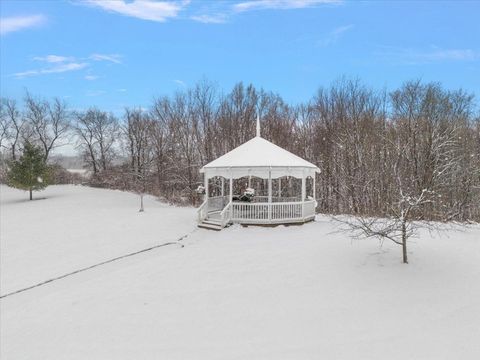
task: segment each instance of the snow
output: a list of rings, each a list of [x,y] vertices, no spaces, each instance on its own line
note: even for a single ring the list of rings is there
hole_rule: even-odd
[[[157,201],[152,197],[144,197],[146,213],[138,213],[140,203],[139,196],[130,193],[67,185],[48,187],[44,192],[34,193],[34,200],[30,202],[26,193],[8,188],[2,185],[0,189],[1,199],[1,250],[0,258],[2,269],[0,276],[1,294],[5,294],[92,264],[160,243],[174,240],[196,227],[192,219],[196,209],[190,208],[172,207]]]
[[[76,169],[68,168],[67,170],[69,173],[81,175],[81,176],[86,177],[89,175],[90,171],[86,169]]]
[[[146,246],[173,240],[184,234],[191,234],[181,242],[185,247],[172,245],[113,262],[0,300],[1,311],[0,358],[8,359],[319,359],[478,359],[480,349],[480,227],[452,228],[439,234],[424,232],[409,245],[409,265],[401,264],[401,249],[387,242],[380,248],[375,240],[354,241],[337,232],[329,217],[318,216],[315,222],[299,226],[269,228],[233,226],[220,232],[194,229],[195,209],[170,207],[146,197],[146,213],[137,213],[138,197],[122,192],[71,186],[54,186],[40,194],[46,200],[24,201],[25,193],[1,187],[1,246],[2,294],[78,267]]]
[[[233,168],[240,167],[244,168],[257,167],[279,167],[284,168],[293,167],[291,168],[300,167],[314,169],[319,172],[318,167],[313,164],[262,138],[257,136],[204,166],[201,171],[211,168]]]

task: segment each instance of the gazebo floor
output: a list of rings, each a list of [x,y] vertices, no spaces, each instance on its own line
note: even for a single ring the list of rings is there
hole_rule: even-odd
[[[281,225],[300,225],[314,220],[315,214],[307,217],[303,218],[299,216],[296,218],[289,218],[281,219],[283,218],[269,219],[265,218],[261,219],[245,218],[235,218],[229,220],[227,226],[233,224],[239,224],[243,226],[256,226],[273,227]],[[209,213],[203,221],[198,224],[198,227],[218,231],[222,229],[221,216],[221,211],[214,211]]]

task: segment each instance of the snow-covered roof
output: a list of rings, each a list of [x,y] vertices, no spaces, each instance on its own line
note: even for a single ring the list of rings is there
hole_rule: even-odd
[[[221,168],[245,168],[249,169],[262,168],[268,168],[297,169],[301,168],[320,172],[317,166],[259,136],[257,136],[204,166],[200,172]]]

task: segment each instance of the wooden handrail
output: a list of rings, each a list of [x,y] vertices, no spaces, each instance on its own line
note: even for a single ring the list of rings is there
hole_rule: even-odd
[[[198,221],[199,223],[203,221],[206,217],[207,216],[203,216],[202,213],[204,210],[204,209],[208,204],[208,199],[206,199],[197,210],[198,216]]]
[[[230,209],[232,202],[229,202],[224,208],[221,212],[220,214],[221,224],[222,228],[226,226],[226,225],[230,220],[231,216],[230,215],[228,219],[225,219],[225,215],[227,211],[231,211]]]

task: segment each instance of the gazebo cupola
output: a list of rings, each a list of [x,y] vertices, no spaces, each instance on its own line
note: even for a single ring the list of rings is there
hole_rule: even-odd
[[[319,168],[311,163],[264,139],[260,135],[260,123],[257,117],[257,133],[255,137],[213,161],[203,166],[200,172],[204,174],[205,186],[205,200],[198,210],[198,218],[199,226],[219,230],[231,223],[268,225],[272,224],[303,223],[314,219],[316,203],[315,198],[315,174],[320,172]],[[291,194],[293,179],[301,179],[301,186],[295,193]],[[310,180],[309,191],[310,195],[307,194],[307,180]],[[252,178],[260,178],[255,181],[257,187],[252,185]],[[264,195],[258,194],[264,189]],[[215,189],[211,184],[214,179]],[[242,178],[249,179],[241,182]]]

